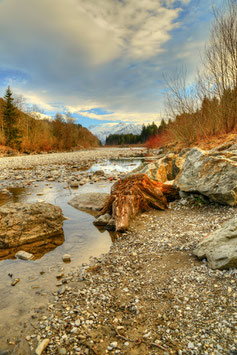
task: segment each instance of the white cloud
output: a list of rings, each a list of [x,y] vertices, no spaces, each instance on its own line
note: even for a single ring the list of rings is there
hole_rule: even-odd
[[[162,75],[166,71],[172,74],[176,65],[184,62],[191,65],[197,57],[198,47],[202,39],[202,27],[197,27],[194,23],[199,21],[211,0],[200,0],[194,9],[186,5],[192,0],[20,0],[1,0],[0,5],[0,80],[2,70],[7,73],[5,79],[24,96],[32,104],[36,104],[47,111],[59,111],[65,107],[72,113],[78,112],[91,118],[111,120],[154,121],[161,110]],[[116,113],[104,116],[93,114],[90,110],[98,107]],[[14,70],[21,80],[10,80]],[[186,38],[193,36],[192,45],[186,45]],[[193,31],[200,33],[200,38]],[[6,86],[6,80],[1,82]]]
[[[82,111],[83,112],[78,111],[77,113],[89,118],[94,119],[101,120],[114,121],[119,122],[117,121],[122,121],[139,123],[158,122],[162,119],[161,118],[160,115],[156,113],[146,112],[129,112],[117,111],[113,113],[107,114],[97,114],[92,112],[86,111],[88,112]]]
[[[169,33],[175,26],[174,21],[178,16],[180,9],[165,8],[165,2],[161,0],[128,0],[124,1],[112,0],[57,0],[57,2],[46,0],[35,1],[29,0],[4,0],[0,5],[0,29],[7,32],[13,45],[24,50],[30,44],[32,49],[40,45],[47,51],[51,50],[48,44],[52,45],[55,50],[56,43],[55,60],[60,60],[59,55],[63,55],[63,51],[67,50],[94,65],[99,65],[118,58],[122,55],[126,55],[131,58],[142,59],[151,57],[162,51],[162,46],[170,37]],[[17,30],[17,36],[10,36],[13,30]]]

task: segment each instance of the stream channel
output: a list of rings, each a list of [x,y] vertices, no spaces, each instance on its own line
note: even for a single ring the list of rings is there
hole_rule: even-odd
[[[74,208],[67,203],[78,193],[93,192],[105,192],[109,193],[113,182],[107,180],[92,184],[86,184],[76,189],[68,188],[66,183],[52,182],[37,182],[28,187],[20,188],[9,188],[11,195],[6,199],[0,198],[0,206],[15,202],[30,202],[45,201],[61,207],[64,214],[68,219],[63,222],[64,237],[57,241],[56,245],[50,245],[46,248],[38,250],[37,246],[31,245],[28,249],[23,247],[19,249],[31,252],[35,255],[36,259],[27,261],[16,259],[13,257],[0,260],[0,352],[7,348],[7,344],[14,344],[22,328],[26,327],[30,323],[30,318],[41,312],[46,308],[51,296],[57,289],[59,281],[56,276],[61,273],[68,274],[74,271],[84,263],[88,263],[91,257],[98,257],[108,252],[115,234],[104,229],[98,229],[93,225],[94,215]],[[106,162],[95,164],[87,171],[90,172],[101,170],[108,174],[116,171],[120,173],[130,171],[141,165],[142,159],[121,159],[119,160],[110,160]],[[71,255],[71,263],[63,263],[62,256],[66,253]],[[17,278],[20,280],[15,286],[11,286],[12,281]]]

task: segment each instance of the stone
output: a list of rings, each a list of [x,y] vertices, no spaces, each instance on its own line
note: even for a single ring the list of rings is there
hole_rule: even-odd
[[[191,342],[188,343],[188,348],[190,349],[194,349],[194,344]]]
[[[0,249],[14,248],[37,241],[50,242],[46,239],[51,239],[56,236],[63,235],[63,216],[61,208],[48,203],[14,203],[1,207],[0,208]]]
[[[64,294],[66,290],[64,285],[63,285],[58,289],[57,293],[60,295]]]
[[[70,187],[74,188],[78,188],[79,186],[79,182],[77,181],[71,181],[70,183]]]
[[[110,343],[110,347],[115,348],[119,345],[118,344],[117,341],[113,341],[115,342]]]
[[[94,172],[94,175],[100,176],[104,176],[105,174],[103,170],[98,170]]]
[[[70,262],[71,260],[71,255],[69,254],[64,254],[62,258],[63,261],[66,262]]]
[[[50,340],[49,339],[45,339],[41,342],[40,342],[35,351],[35,352],[37,355],[41,355],[47,347],[49,343]]]
[[[106,226],[109,222],[111,218],[111,215],[107,213],[106,214],[99,216],[93,223],[94,225],[99,226]]]
[[[86,209],[96,211],[100,211],[108,200],[109,198],[109,194],[105,193],[82,193],[77,195],[71,200],[69,202],[70,205],[78,209]]]
[[[20,280],[21,279],[17,278],[13,280],[11,284],[11,286],[15,286]]]
[[[150,178],[158,182],[167,183],[167,181],[171,181],[174,180],[182,168],[185,160],[185,156],[180,156],[176,154],[172,153],[171,153],[151,163],[144,162],[141,166],[140,166],[136,169],[132,171],[129,175],[133,175],[134,173],[145,174]]]
[[[18,251],[15,255],[16,258],[24,260],[31,260],[34,256],[33,254],[23,251]]]
[[[193,148],[187,155],[182,170],[176,178],[175,183],[183,192],[197,192],[211,199],[212,201],[227,205],[233,206],[237,206],[237,166],[236,157],[227,153],[229,152],[204,151],[198,148]]]
[[[221,228],[211,233],[205,238],[201,241],[193,251],[194,255],[201,259],[206,258],[208,262],[209,267],[213,269],[227,269],[237,267],[237,217],[234,217],[223,225]]]

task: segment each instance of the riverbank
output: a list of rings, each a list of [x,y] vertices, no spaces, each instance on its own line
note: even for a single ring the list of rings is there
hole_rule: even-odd
[[[196,260],[191,254],[198,241],[211,231],[216,229],[235,214],[235,209],[214,204],[203,206],[195,205],[193,201],[180,200],[172,204],[172,209],[164,212],[152,211],[136,218],[128,231],[112,245],[109,254],[91,261],[90,265],[85,265],[78,271],[67,275],[63,290],[54,293],[54,298],[48,306],[48,311],[31,321],[33,326],[24,331],[25,337],[14,354],[20,354],[21,349],[28,349],[28,353],[35,348],[38,340],[49,339],[49,344],[46,350],[47,354],[167,354],[235,354],[234,312],[236,292],[236,270],[222,271],[209,269],[206,263]]]
[[[234,323],[234,308],[236,304],[236,270],[222,271],[209,269],[205,262],[198,261],[192,254],[193,249],[201,239],[235,215],[235,208],[213,204],[202,204],[194,199],[182,199],[170,204],[170,209],[164,212],[153,210],[137,217],[132,223],[128,230],[113,243],[108,254],[92,260],[90,264],[83,264],[81,268],[69,270],[60,280],[60,288],[55,287],[46,307],[37,302],[33,308],[29,310],[29,318],[22,323],[18,334],[7,339],[3,354],[34,354],[37,345],[45,339],[50,340],[46,350],[46,354],[125,354],[129,355],[144,354],[235,354]],[[21,163],[17,162],[13,165],[8,161],[1,173],[5,176],[2,180],[2,185],[24,183],[32,180],[66,182],[79,175],[77,168],[106,157],[121,157],[122,151],[115,149],[115,152],[103,150],[101,157],[95,157],[90,151],[84,153],[87,158],[71,153],[65,153],[49,163],[44,163],[50,155],[40,156],[25,164],[28,168],[22,169]],[[69,155],[66,163],[62,165],[65,155],[73,154],[73,158]],[[132,152],[125,149],[123,153],[128,155]],[[36,158],[32,156],[26,158]]]

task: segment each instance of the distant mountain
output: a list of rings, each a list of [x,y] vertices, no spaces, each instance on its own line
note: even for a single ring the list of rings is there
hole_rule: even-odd
[[[137,124],[120,122],[121,123],[116,124],[110,123],[103,124],[100,126],[90,126],[89,129],[94,135],[98,137],[100,141],[104,144],[107,136],[111,134],[128,134],[133,133],[134,135],[138,135],[140,134],[142,130],[142,126],[141,124]]]

